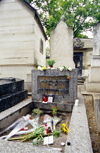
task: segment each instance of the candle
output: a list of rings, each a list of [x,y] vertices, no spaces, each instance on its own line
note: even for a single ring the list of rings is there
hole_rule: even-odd
[[[47,98],[46,95],[43,99],[44,102],[47,102]]]
[[[79,100],[77,98],[75,101],[75,106],[78,106]]]

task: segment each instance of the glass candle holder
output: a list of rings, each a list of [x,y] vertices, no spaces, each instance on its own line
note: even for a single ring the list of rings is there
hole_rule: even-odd
[[[43,98],[44,103],[45,102],[47,102],[47,97],[45,95]]]

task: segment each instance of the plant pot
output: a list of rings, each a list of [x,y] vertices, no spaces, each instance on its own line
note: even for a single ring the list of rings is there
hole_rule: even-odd
[[[49,65],[50,68],[53,68],[53,65]]]

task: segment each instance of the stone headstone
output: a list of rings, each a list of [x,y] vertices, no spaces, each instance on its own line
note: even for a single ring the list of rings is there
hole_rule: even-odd
[[[74,102],[77,97],[77,69],[73,69],[72,71],[65,70],[61,71],[58,69],[48,69],[44,71],[36,70],[32,70],[32,100],[34,104],[34,107],[38,107],[42,109],[48,109],[48,110],[52,109],[52,105],[56,105],[59,110],[64,111],[72,111],[72,108],[74,104]],[[43,104],[43,98],[44,96],[51,97],[53,97],[53,99],[52,103]],[[70,76],[70,79],[67,78],[67,76]]]
[[[95,99],[94,100],[94,110],[97,124],[98,131],[100,134],[100,99]],[[100,98],[100,96],[98,97]]]
[[[93,33],[93,53],[91,63],[91,68],[90,66],[89,71],[88,78],[86,80],[85,84],[86,88],[87,91],[92,92],[100,92],[100,21],[99,23],[95,25]]]
[[[91,64],[91,67],[98,66],[100,66],[100,21],[97,25],[96,24],[94,28],[93,39],[93,52]]]
[[[50,57],[51,59],[55,59],[56,63],[55,62],[54,67],[64,66],[68,67],[75,68],[75,66],[73,60],[73,32],[72,28],[69,28],[65,22],[65,20],[64,16],[62,16],[60,21],[56,27],[52,32],[51,30],[50,37]]]

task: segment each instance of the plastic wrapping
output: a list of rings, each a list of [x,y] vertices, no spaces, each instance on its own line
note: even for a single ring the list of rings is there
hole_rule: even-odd
[[[29,120],[29,122],[32,126],[34,130],[40,126],[42,126],[38,124],[40,123],[38,123],[40,115],[38,113],[35,118],[33,120]]]
[[[16,128],[16,126],[19,122],[23,120],[22,118],[24,117],[24,116],[21,118],[20,118],[17,120],[12,124],[4,130],[1,132],[0,131],[0,135],[6,132],[7,131],[12,130],[15,126]]]
[[[55,130],[55,127],[57,124],[58,123],[62,120],[56,116],[53,118],[53,130]]]
[[[23,135],[34,131],[34,129],[30,129],[26,131],[19,131],[14,134],[15,135]],[[1,137],[0,138],[1,139],[6,139],[8,135],[6,135]]]
[[[46,114],[44,117],[44,122],[43,120],[44,124],[47,124],[48,129],[50,127],[52,131],[52,117]]]
[[[5,140],[7,140],[14,135],[20,130],[24,127],[29,123],[29,119],[30,115],[25,115],[27,116],[22,117],[22,119],[18,124],[7,136]]]

